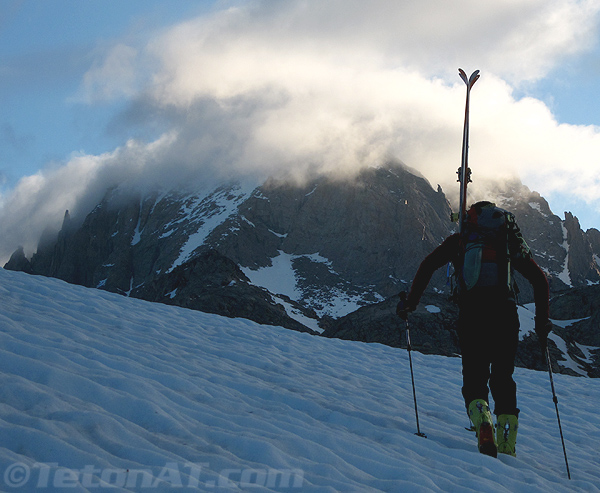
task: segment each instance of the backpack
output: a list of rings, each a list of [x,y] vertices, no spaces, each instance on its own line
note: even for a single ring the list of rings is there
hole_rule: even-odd
[[[507,294],[515,294],[516,287],[513,282],[511,260],[517,256],[530,255],[529,250],[521,235],[513,214],[497,207],[493,202],[479,202],[471,207],[467,212],[463,233],[460,239],[460,253],[459,284],[462,292],[468,292],[475,288],[507,288]]]

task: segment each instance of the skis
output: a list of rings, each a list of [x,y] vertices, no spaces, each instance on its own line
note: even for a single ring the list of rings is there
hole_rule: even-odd
[[[461,78],[465,83],[467,87],[466,97],[465,114],[463,132],[462,153],[461,166],[457,172],[460,185],[460,192],[459,213],[458,217],[460,234],[462,234],[463,230],[463,226],[466,216],[467,185],[471,180],[471,171],[468,165],[469,122],[470,91],[475,83],[480,77],[479,70],[474,71],[469,78],[463,70],[459,68],[459,74]]]

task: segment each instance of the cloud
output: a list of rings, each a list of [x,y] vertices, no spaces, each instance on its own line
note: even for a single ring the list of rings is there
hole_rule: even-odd
[[[91,68],[84,74],[82,84],[78,96],[73,100],[89,104],[107,101],[123,97],[133,97],[136,91],[139,75],[136,69],[136,60],[139,52],[133,47],[120,43],[112,47],[109,51],[100,61],[96,60]]]
[[[161,63],[147,91],[148,101],[158,108],[182,111],[183,147],[200,150],[193,141],[196,134],[205,140],[208,123],[197,111],[199,102],[212,101],[219,110],[210,117],[232,132],[230,146],[237,147],[237,156],[226,155],[230,166],[268,172],[314,168],[351,171],[393,155],[422,170],[431,180],[450,184],[448,168],[460,155],[464,87],[455,72],[459,65],[481,68],[483,76],[473,94],[471,156],[480,174],[498,176],[498,170],[548,170],[547,163],[555,162],[574,134],[580,132],[587,152],[594,152],[596,128],[559,126],[544,103],[530,98],[518,100],[512,95],[514,86],[542,77],[565,57],[588,48],[595,37],[599,7],[596,1],[516,1],[485,4],[475,1],[374,2],[317,0],[300,2],[259,2],[254,8],[232,9],[183,23],[170,30],[147,47]],[[565,155],[557,168],[570,161]],[[550,137],[553,145],[543,143]]]
[[[231,9],[181,24],[154,43],[158,55],[164,59],[165,81],[170,81],[171,97],[196,94],[205,89],[218,93],[213,85],[215,80],[222,81],[221,94],[231,90],[233,81],[237,90],[243,90],[258,79],[264,80],[283,73],[273,66],[267,66],[267,71],[256,71],[272,61],[292,59],[283,67],[288,68],[295,58],[304,55],[311,65],[315,60],[352,65],[367,63],[367,69],[374,63],[389,67],[401,67],[417,71],[427,77],[442,75],[454,77],[456,68],[461,65],[476,67],[514,83],[541,77],[564,57],[590,47],[596,36],[598,4],[592,0],[514,0],[507,2],[486,3],[475,0],[459,0],[452,2],[433,0],[388,2],[384,0],[366,2],[358,0],[310,0],[283,3],[271,0],[251,4],[255,7]],[[226,57],[222,65],[214,58],[217,54]],[[200,88],[189,83],[199,81],[205,82]]]
[[[59,230],[65,210],[70,210],[72,216],[81,219],[101,200],[108,187],[124,184],[136,184],[137,187],[146,186],[153,188],[158,186],[160,182],[168,187],[169,179],[163,159],[163,149],[169,147],[172,136],[166,134],[155,142],[149,143],[142,143],[131,140],[121,147],[111,152],[96,156],[75,154],[64,164],[55,164],[33,175],[23,178],[14,189],[0,196],[0,236],[7,240],[0,242],[0,258],[6,261],[17,246],[23,245],[29,255],[34,252],[41,234],[46,230]]]
[[[73,159],[66,165],[47,173],[41,172],[21,179],[16,188],[0,198],[0,232],[5,240],[0,243],[0,258],[6,260],[18,245],[24,246],[29,254],[33,252],[41,234],[47,228],[59,230],[62,215],[66,209],[73,208],[83,197],[88,195],[90,183],[94,180],[95,174],[102,157],[82,156]]]
[[[600,155],[599,128],[559,124],[548,107],[538,99],[514,97],[514,89],[543,77],[566,58],[587,50],[596,39],[600,4],[590,0],[515,0],[491,3],[475,0],[402,2],[345,0],[238,2],[238,7],[222,10],[152,33],[146,45],[132,46],[118,42],[82,76],[80,95],[89,103],[129,97],[128,109],[115,117],[114,128],[124,133],[124,141],[141,128],[163,136],[146,143],[131,140],[121,148],[101,156],[75,156],[64,165],[26,179],[4,198],[0,215],[3,237],[33,246],[41,228],[55,216],[59,222],[66,208],[85,211],[105,187],[119,180],[143,181],[146,187],[169,179],[171,184],[244,176],[262,177],[277,173],[300,177],[309,172],[349,173],[394,157],[419,170],[432,182],[452,191],[460,163],[465,87],[457,74],[458,67],[483,73],[472,93],[470,161],[476,177],[512,176],[517,173],[541,192],[569,188],[590,201],[600,201],[600,189],[595,173],[595,156]],[[27,234],[19,229],[27,223]]]

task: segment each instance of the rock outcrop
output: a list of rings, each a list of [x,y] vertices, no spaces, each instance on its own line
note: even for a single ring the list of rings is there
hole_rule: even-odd
[[[408,289],[421,260],[457,228],[450,220],[450,205],[443,191],[401,164],[393,163],[364,170],[356,177],[344,179],[320,176],[298,184],[271,179],[261,184],[230,183],[211,189],[141,193],[122,188],[109,189],[101,202],[84,218],[73,218],[66,212],[61,232],[45,232],[32,259],[28,260],[19,248],[4,268],[57,277],[69,282],[142,298],[309,332],[325,330],[323,335],[393,345],[403,345],[394,311],[396,293]],[[583,315],[559,300],[580,296],[573,304],[590,307],[594,284],[600,282],[600,231],[593,229],[583,233],[576,218],[567,212],[563,221],[551,211],[546,200],[517,181],[487,186],[486,198],[514,213],[524,236],[549,279],[557,318],[586,318],[566,328],[556,327],[573,354],[578,351],[577,342],[594,348],[599,332],[596,314]],[[439,269],[430,282],[422,307],[414,314],[414,346],[423,351],[449,355],[459,352],[455,330],[456,307],[448,302],[449,290],[446,269]],[[533,356],[536,340],[528,336],[517,359],[527,367],[544,368]],[[518,277],[521,303],[531,302],[533,298],[529,284]],[[583,361],[591,371],[595,364]]]

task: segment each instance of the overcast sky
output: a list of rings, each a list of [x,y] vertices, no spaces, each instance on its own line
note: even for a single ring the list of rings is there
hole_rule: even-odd
[[[109,184],[124,181],[180,185],[206,179],[286,173],[300,177],[307,171],[346,173],[395,158],[420,171],[450,194],[457,188],[455,172],[460,164],[465,86],[458,76],[458,68],[482,73],[472,92],[470,161],[475,187],[487,178],[517,177],[547,198],[554,213],[573,212],[585,228],[600,227],[600,104],[597,93],[600,88],[600,3],[596,0],[419,0],[263,0],[249,1],[125,0],[0,0],[0,259],[22,244],[31,253],[44,226],[60,223],[65,209],[85,212]]]

